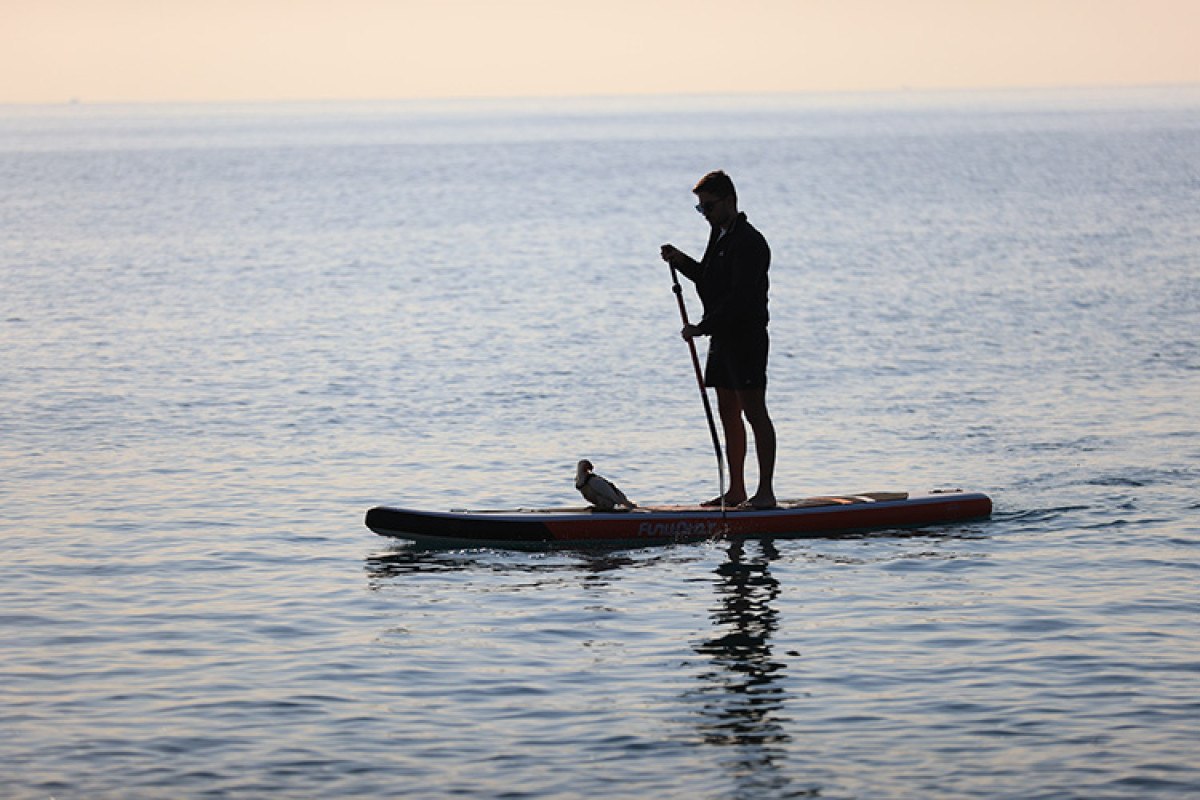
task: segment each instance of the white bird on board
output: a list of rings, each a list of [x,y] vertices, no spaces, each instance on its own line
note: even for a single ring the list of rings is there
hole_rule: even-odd
[[[591,462],[585,459],[578,462],[575,485],[586,500],[592,504],[598,510],[612,510],[618,505],[630,508],[636,507],[635,503],[631,502],[621,490],[608,480],[598,475],[594,474]]]

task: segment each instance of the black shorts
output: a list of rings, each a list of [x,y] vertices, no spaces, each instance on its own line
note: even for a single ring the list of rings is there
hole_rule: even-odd
[[[733,335],[716,335],[710,338],[704,377],[705,385],[712,388],[753,389],[765,389],[767,384],[766,374],[769,340],[766,327],[756,328],[746,331],[740,331]]]

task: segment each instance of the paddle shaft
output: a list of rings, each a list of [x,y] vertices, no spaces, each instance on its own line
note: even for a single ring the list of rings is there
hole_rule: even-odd
[[[710,402],[705,386],[704,379],[695,343],[693,338],[686,338],[698,386],[702,399],[713,446],[718,465],[719,477],[720,503],[722,514],[725,514],[725,485],[724,462],[721,443]],[[682,321],[684,326],[690,325],[680,282],[678,280],[676,267],[670,265],[673,287]]]

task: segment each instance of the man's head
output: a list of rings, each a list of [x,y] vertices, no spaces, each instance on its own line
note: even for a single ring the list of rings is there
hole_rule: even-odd
[[[712,224],[724,228],[728,227],[738,215],[736,190],[732,181],[726,173],[717,169],[705,175],[696,185],[693,190],[699,201],[696,208]]]
[[[693,193],[698,195],[702,192],[710,194],[719,198],[732,197],[736,200],[736,191],[733,183],[729,176],[722,170],[715,170],[703,176],[693,189]]]

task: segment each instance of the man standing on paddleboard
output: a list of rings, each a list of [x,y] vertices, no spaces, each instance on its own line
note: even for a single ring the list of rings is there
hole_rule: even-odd
[[[719,169],[704,176],[693,190],[699,201],[696,207],[712,227],[705,253],[699,262],[668,243],[661,247],[662,259],[695,283],[704,308],[703,319],[696,325],[686,324],[681,332],[685,340],[704,335],[711,337],[703,379],[705,386],[716,389],[718,410],[725,436],[730,482],[723,505],[747,505],[756,508],[771,508],[777,504],[772,483],[776,457],[776,433],[765,402],[767,358],[769,342],[767,332],[770,249],[763,235],[749,223],[745,214],[738,211],[736,190],[730,177]],[[760,480],[755,495],[747,499],[744,475],[747,438],[744,421],[749,423],[754,435]],[[722,498],[717,497],[703,505],[722,505]]]

